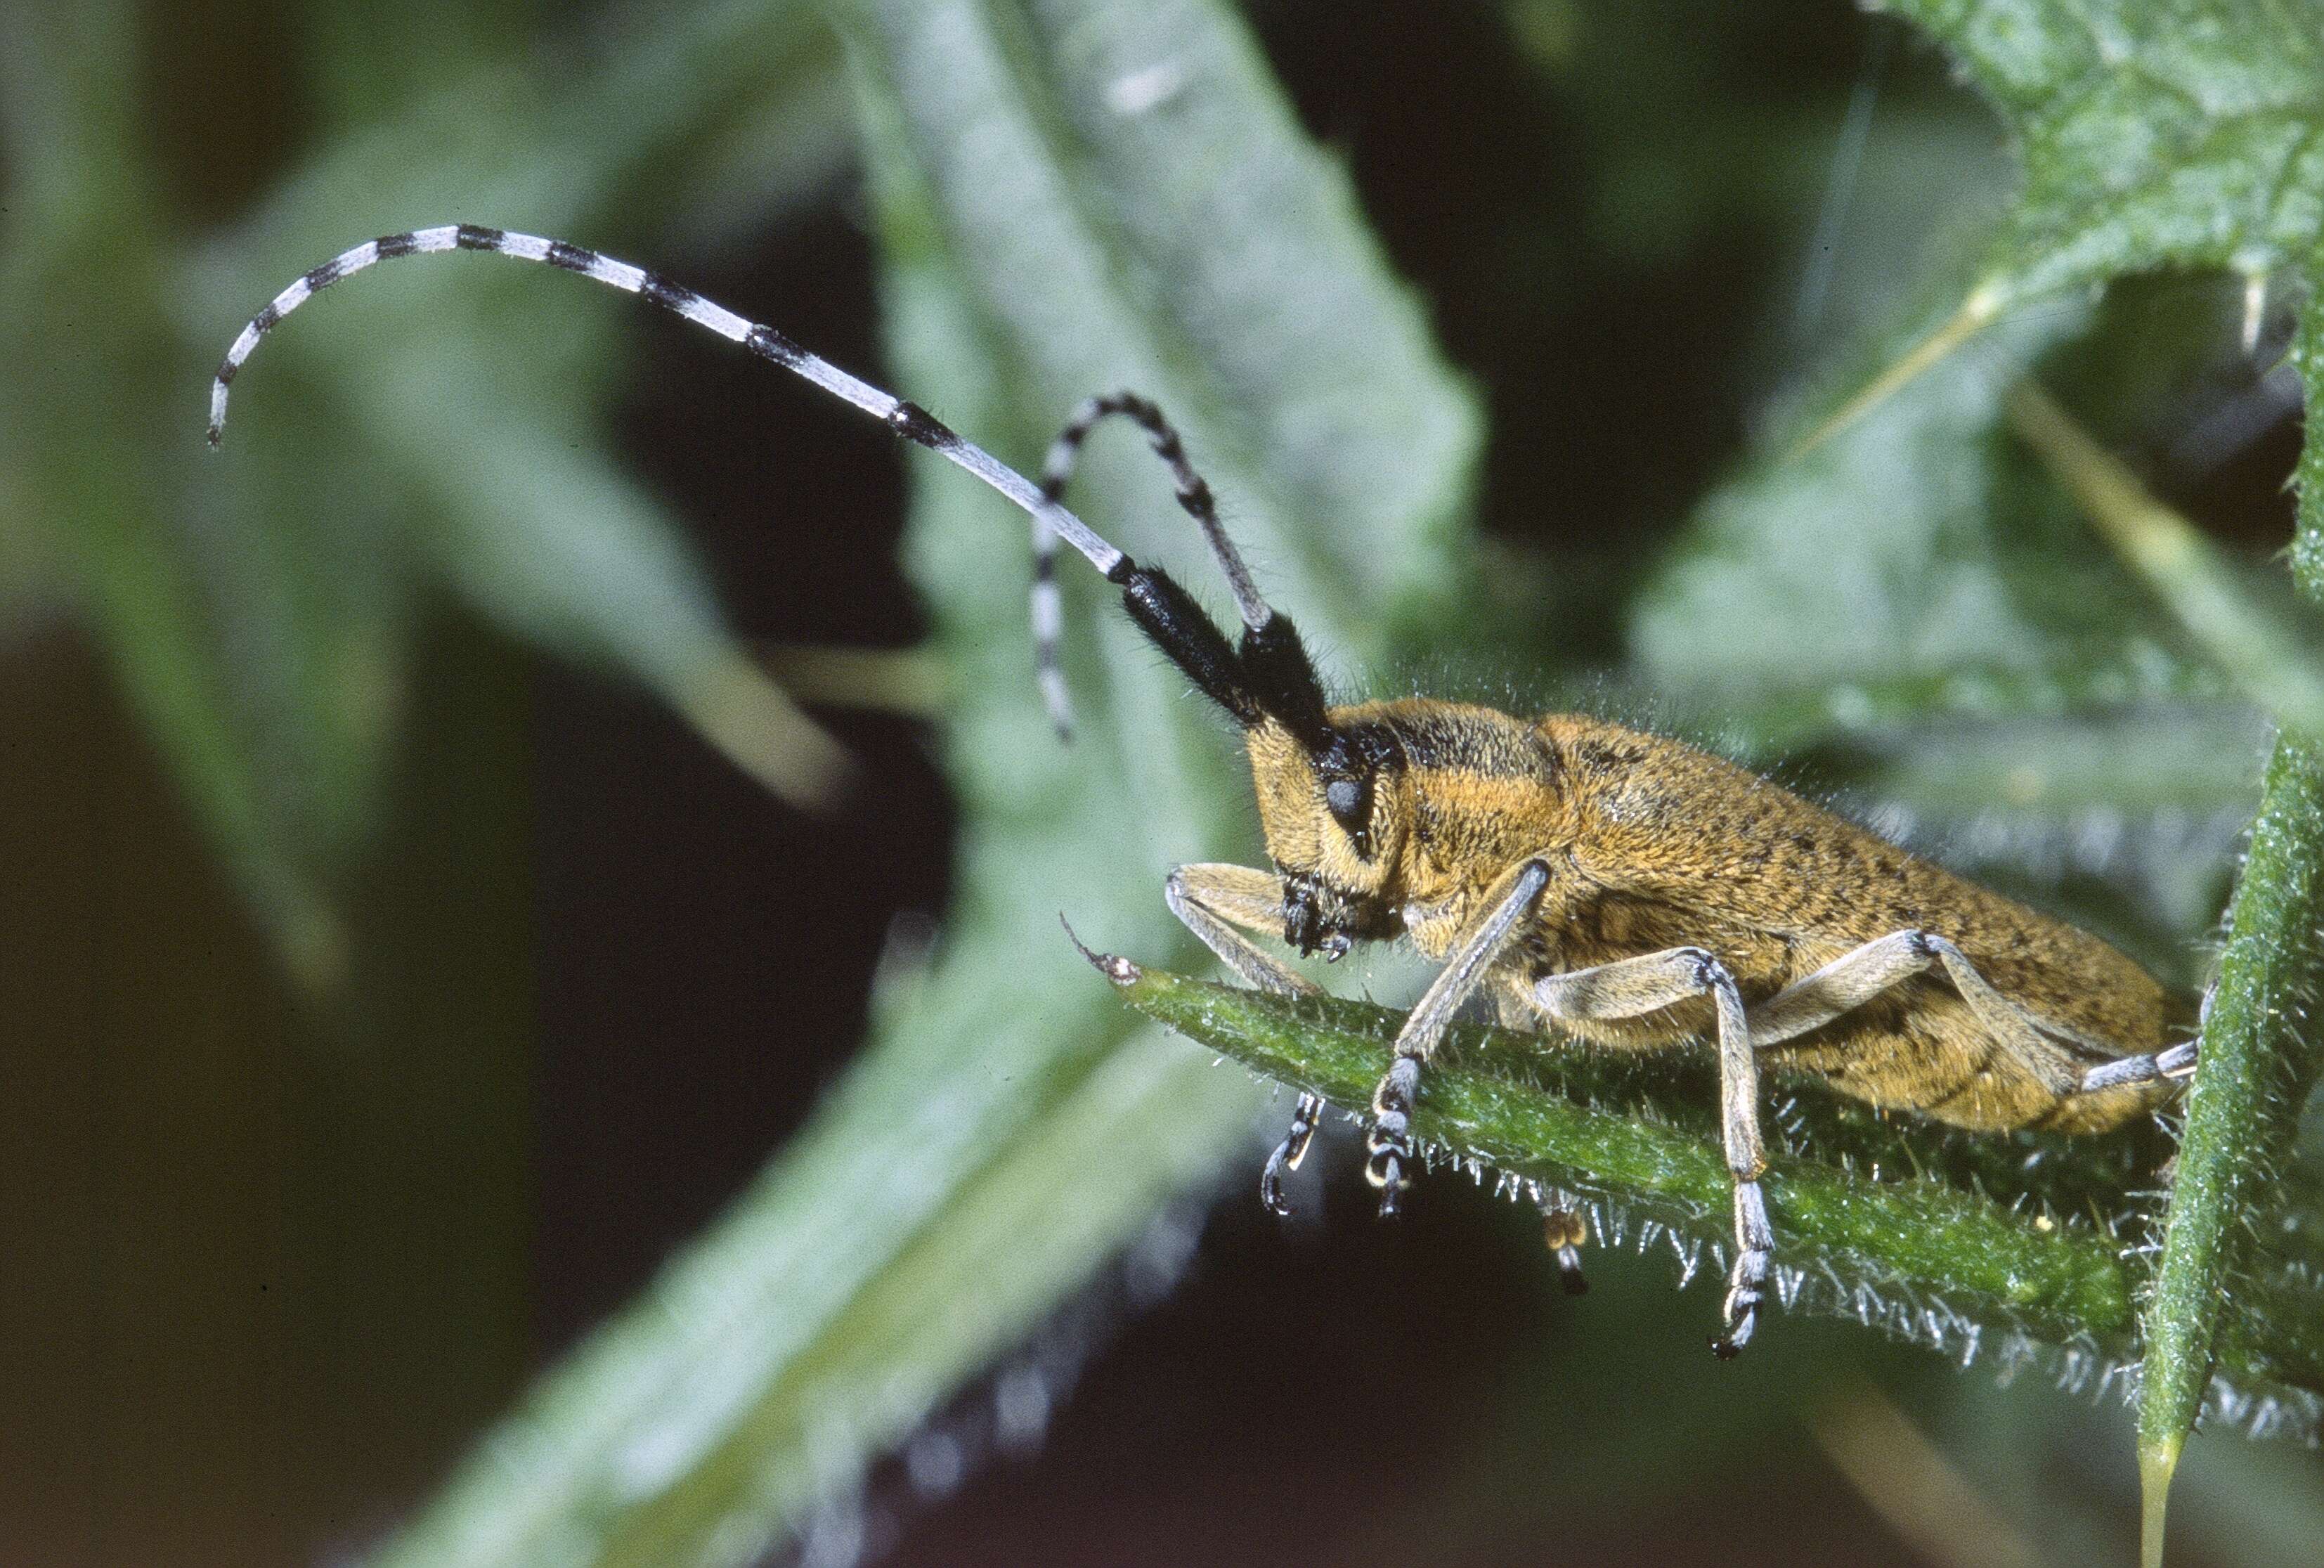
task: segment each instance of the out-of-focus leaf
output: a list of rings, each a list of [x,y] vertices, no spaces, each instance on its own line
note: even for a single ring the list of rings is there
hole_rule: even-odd
[[[2111,689],[2121,699],[2175,694],[2190,684],[2184,658],[2141,628],[2136,592],[2117,568],[2090,559],[2079,527],[1997,431],[1999,390],[2086,318],[2078,309],[2026,313],[1998,327],[1969,355],[1931,371],[1845,430],[1794,460],[1759,459],[1713,492],[1638,599],[1630,641],[1644,677],[1678,707],[1766,707],[1787,698],[1817,702],[1840,724],[1873,717],[1870,690],[1919,681],[1933,706],[1989,712],[2004,696],[2020,709],[2057,709],[2071,693]]]
[[[620,669],[659,694],[743,770],[797,802],[826,799],[843,770],[841,754],[730,639],[676,526],[650,499],[603,468],[578,405],[620,360],[609,337],[569,324],[606,318],[544,279],[490,281],[456,265],[425,284],[396,287],[369,277],[349,288],[389,296],[357,307],[371,329],[302,319],[285,330],[236,390],[263,420],[281,395],[251,396],[264,377],[320,384],[367,460],[383,468],[401,506],[379,526],[413,568],[448,579],[486,615],[540,643]],[[493,223],[567,233],[741,99],[780,92],[796,122],[798,166],[830,168],[836,80],[834,46],[805,6],[715,4],[666,21],[575,78],[486,69],[400,122],[354,137],[282,188],[265,219],[241,227],[203,259],[186,297],[215,308],[234,282],[247,310],[253,275],[284,279],[368,233],[488,213]],[[316,235],[299,261],[266,263],[300,235]],[[334,440],[302,454],[327,466]],[[521,311],[543,324],[526,332],[511,318]],[[377,205],[381,189],[395,193],[392,211]]]
[[[2012,426],[2042,457],[2120,557],[2172,611],[2181,624],[2255,702],[2264,705],[2287,728],[2324,735],[2324,660],[2319,658],[2320,623],[2278,578],[2243,573],[2190,521],[2160,503],[2131,473],[2033,382],[2013,388],[2007,405]]]
[[[1804,448],[1828,438],[2026,300],[2052,298],[2063,290],[2164,267],[2227,267],[2250,281],[2246,337],[2255,333],[2269,274],[2303,266],[2324,228],[2324,9],[2312,0],[2250,8],[2192,0],[1896,0],[1893,7],[1940,40],[2012,133],[2024,180],[1975,281],[1945,321],[1895,357],[1804,439]]]
[[[483,610],[529,640],[627,673],[660,695],[743,770],[795,803],[826,800],[845,767],[839,749],[760,672],[723,626],[703,573],[660,508],[633,483],[622,478],[583,429],[567,433],[556,410],[521,400],[522,370],[497,361],[484,367],[464,363],[477,337],[420,329],[407,341],[375,346],[369,367],[340,388],[370,440],[422,499],[410,535],[414,549]]]
[[[1153,396],[1181,428],[1215,489],[1233,497],[1231,522],[1268,587],[1268,561],[1300,562],[1296,611],[1320,632],[1327,655],[1378,659],[1393,628],[1443,609],[1454,573],[1449,551],[1480,434],[1474,410],[1434,364],[1418,302],[1384,281],[1377,245],[1361,227],[1345,173],[1289,127],[1249,35],[1206,22],[1195,3],[1130,7],[1049,0],[1023,6],[855,7],[887,46],[874,54],[905,114],[978,297],[1057,405],[1123,383]],[[937,47],[918,53],[895,47],[900,32],[956,42],[1015,78],[1008,114],[988,112],[981,77]],[[1156,469],[1144,488],[1165,532],[1141,554],[1193,544]],[[1004,33],[1021,26],[1039,67],[1001,60]],[[973,198],[992,186],[1017,193],[1019,206]],[[1333,237],[1329,248],[1291,248],[1285,236]],[[1432,364],[1422,388],[1409,383],[1418,364]],[[1047,277],[1049,289],[1019,287],[1027,277]],[[1234,180],[1207,176],[1231,161]]]
[[[651,32],[577,71],[477,68],[328,149],[260,215],[203,250],[177,256],[122,84],[140,79],[134,22],[119,7],[12,11],[5,23],[9,175],[0,331],[15,364],[42,367],[40,389],[0,412],[9,529],[38,530],[39,556],[68,573],[122,683],[293,971],[313,989],[338,979],[346,958],[338,886],[366,833],[401,711],[411,587],[434,561],[473,587],[501,512],[450,510],[445,530],[403,527],[438,499],[447,456],[475,449],[456,397],[401,447],[378,441],[361,401],[289,395],[336,384],[383,396],[380,343],[410,340],[419,319],[475,319],[484,302],[434,309],[459,290],[407,294],[375,339],[356,333],[308,356],[297,340],[333,338],[330,322],[305,321],[244,389],[268,426],[225,463],[203,462],[198,436],[203,381],[242,318],[294,273],[360,236],[443,212],[381,211],[381,201],[495,202],[549,188],[567,218],[618,195],[632,213],[654,208],[626,194],[716,116],[756,115],[762,94],[783,95],[796,115],[797,189],[833,162],[840,123],[835,46],[805,9],[723,2],[656,19]],[[643,630],[644,617],[690,602],[677,627],[716,628],[668,524],[631,496],[594,528],[586,506],[551,519],[548,507],[586,499],[600,475],[547,435],[576,426],[579,399],[618,358],[540,364],[540,346],[604,346],[582,331],[521,331],[506,314],[481,333],[544,372],[503,391],[493,415],[536,434],[527,475],[539,555],[492,586],[537,623],[590,616],[598,652],[632,658],[738,752],[766,763],[797,751],[779,727],[788,710],[722,636],[654,664],[626,645],[677,634]],[[594,580],[596,604],[556,595]]]
[[[2307,259],[2324,226],[2324,5],[2298,0],[2254,6],[2179,0],[1889,0],[1889,7],[1936,37],[1983,92],[2015,140],[2024,179],[1989,256],[1987,287],[2016,300],[2155,267],[2221,267],[2260,275]]]
[[[197,472],[191,447],[172,451],[153,435],[170,421],[171,360],[158,302],[166,290],[154,202],[120,81],[135,78],[134,24],[124,8],[100,5],[71,14],[32,7],[0,18],[10,182],[0,255],[0,346],[36,379],[0,410],[0,452],[13,526],[39,532],[39,553],[71,579],[73,596],[98,631],[113,669],[298,977],[318,985],[340,975],[346,942],[326,884],[329,861],[314,842],[336,819],[316,789],[347,786],[363,738],[342,676],[304,634],[299,567],[253,530],[231,526],[188,499]]]
[[[1989,1354],[2004,1368],[2033,1352],[2030,1340],[2105,1357],[2119,1376],[2135,1342],[2137,1271],[2119,1233],[2139,1223],[2130,1192],[2164,1150],[2152,1139],[2020,1140],[1959,1137],[1877,1116],[1820,1091],[1802,1090],[1776,1118],[1784,1145],[1766,1183],[1782,1257],[1784,1304],[1846,1313],[1969,1360]],[[1729,1179],[1718,1148],[1716,1084],[1706,1055],[1679,1073],[1637,1057],[1499,1029],[1459,1028],[1432,1067],[1415,1130],[1452,1158],[1593,1196],[1678,1231],[1716,1255],[1730,1231]],[[1281,1000],[1144,969],[1124,985],[1130,1004],[1208,1047],[1341,1105],[1363,1103],[1389,1062],[1401,1016],[1350,1001]],[[2253,1296],[2221,1370],[2247,1390],[2273,1390],[2312,1425],[2324,1407],[2324,1305],[2312,1286]]]
[[[2202,1410],[2225,1335],[2240,1319],[2255,1221],[2281,1206],[2280,1174],[2324,1058],[2324,1041],[2310,1019],[2324,978],[2324,760],[2317,735],[2287,733],[2277,742],[2234,899],[2216,988],[2209,1000],[2161,1264],[2145,1317],[2149,1350],[2141,1397],[2139,1438],[2147,1509],[2144,1552],[2151,1565],[2161,1563],[2164,1501],[2186,1437]],[[2297,475],[2301,517],[2293,554],[2294,580],[2309,603],[2324,609],[2324,314],[2312,300],[2303,314],[2292,356],[2306,383],[2310,435]]]
[[[1186,950],[1159,897],[1167,866],[1244,847],[1247,801],[1229,733],[1129,627],[1106,589],[1069,558],[1069,667],[1084,722],[1070,750],[1051,736],[1032,685],[1022,522],[1005,504],[934,459],[916,466],[911,562],[956,681],[945,753],[963,808],[956,903],[927,972],[882,993],[872,1044],[805,1135],[644,1299],[553,1374],[385,1557],[395,1562],[738,1562],[836,1516],[866,1467],[1093,1277],[1171,1197],[1250,1142],[1255,1091],[1139,1024],[1084,967],[1055,924],[1063,907],[1108,940]],[[1262,578],[1327,646],[1378,656],[1390,619],[1420,613],[1453,574],[1443,549],[1465,493],[1476,422],[1356,218],[1342,177],[1308,147],[1222,5],[917,5],[857,6],[900,385],[965,433],[1030,462],[1081,395],[1130,383],[1161,399],[1241,532],[1262,540]],[[1094,441],[1074,504],[1141,555],[1194,556],[1198,547],[1143,446],[1112,431]],[[1207,186],[1173,177],[1231,154],[1269,197],[1220,212]],[[1323,288],[1331,311],[1285,309]],[[1352,486],[1334,455],[1372,465]]]

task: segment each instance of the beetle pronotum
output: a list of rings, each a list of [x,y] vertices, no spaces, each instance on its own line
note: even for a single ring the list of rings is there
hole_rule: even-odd
[[[643,270],[561,241],[471,226],[444,226],[367,241],[301,276],[247,323],[217,370],[208,438],[220,441],[231,382],[268,330],[317,291],[383,260],[458,248],[542,262],[640,295],[792,371],[970,472],[1031,515],[1038,550],[1033,600],[1038,671],[1054,717],[1065,724],[1052,554],[1062,539],[1120,590],[1126,612],[1162,652],[1242,729],[1272,870],[1198,863],[1173,871],[1164,890],[1170,909],[1235,974],[1263,990],[1299,996],[1318,988],[1249,939],[1255,932],[1334,960],[1357,941],[1405,939],[1443,965],[1407,1019],[1372,1102],[1367,1174],[1390,1214],[1414,1168],[1409,1124],[1425,1066],[1459,1009],[1482,998],[1517,1025],[1545,1022],[1603,1046],[1655,1049],[1707,1036],[1719,1056],[1724,1154],[1732,1177],[1736,1248],[1717,1350],[1729,1357],[1752,1336],[1774,1242],[1762,1195],[1757,1076],[1761,1059],[1818,1072],[1846,1095],[1975,1130],[2105,1130],[2153,1105],[2196,1065],[2193,1044],[2168,1042],[2163,989],[2103,941],[1959,878],[1728,761],[1669,739],[1572,714],[1531,718],[1430,698],[1331,705],[1294,625],[1259,593],[1172,427],[1151,403],[1129,392],[1090,401],[1059,436],[1038,485],[927,413],[808,353],[790,339]],[[1229,586],[1242,628],[1231,642],[1181,586],[1113,546],[1060,503],[1082,441],[1098,421],[1115,415],[1143,428]],[[1262,1176],[1262,1197],[1280,1208],[1279,1173],[1300,1163],[1323,1106],[1305,1095]]]

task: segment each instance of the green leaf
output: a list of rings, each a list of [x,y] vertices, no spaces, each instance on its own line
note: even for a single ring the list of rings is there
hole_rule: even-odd
[[[1071,569],[1068,669],[1084,720],[1070,750],[1050,734],[1032,683],[1022,519],[946,464],[915,458],[909,558],[954,681],[943,751],[963,811],[954,905],[927,966],[881,989],[872,1040],[805,1133],[646,1296],[552,1373],[383,1559],[414,1563],[745,1562],[845,1508],[864,1471],[1104,1270],[1171,1201],[1253,1146],[1254,1088],[1174,1047],[1093,982],[1056,923],[1062,906],[1111,939],[1185,951],[1159,893],[1168,865],[1231,845],[1249,808],[1226,726],[1193,705],[1093,575]],[[1386,607],[1424,604],[1452,577],[1447,537],[1465,499],[1476,420],[1357,219],[1343,176],[1307,146],[1227,6],[908,5],[856,7],[898,385],[980,440],[1028,463],[1083,394],[1123,383],[1157,392],[1242,530],[1272,540],[1266,581],[1331,646],[1378,652]],[[1143,554],[1198,549],[1143,444],[1112,431],[1094,441],[1074,504]],[[1269,199],[1222,212],[1173,175],[1227,152],[1271,180]],[[1139,115],[1094,111],[1123,80],[1176,61],[1186,73]],[[1331,288],[1332,312],[1281,316],[1305,282]],[[1345,451],[1368,466],[1356,485],[1330,459]],[[1367,345],[1360,381],[1343,355],[1348,340]]]
[[[2156,267],[2222,267],[2256,277],[2306,261],[2324,230],[2324,6],[2309,0],[2234,6],[2204,0],[1890,0],[1890,7],[1936,37],[1977,84],[2016,141],[2024,180],[1990,255],[1990,284],[2016,300]]]
[[[2200,0],[1896,0],[1893,7],[1941,42],[2012,134],[2024,180],[1972,285],[1950,317],[1887,364],[1802,442],[1805,450],[1850,423],[2024,302],[2166,266],[2229,268],[2247,280],[2246,341],[2256,338],[2271,273],[2304,267],[2324,230],[2324,13],[2318,0],[2288,0],[2261,7],[2231,7]]]
[[[2324,10],[2304,0],[2231,11],[2200,4],[1945,5],[1908,2],[1900,7],[1943,42],[1979,85],[2018,141],[2025,180],[1972,298],[1992,306],[2160,266],[2229,268],[2252,279],[2312,263],[2324,218]],[[2150,1351],[2142,1387],[2140,1445],[2147,1502],[2146,1561],[2160,1563],[2168,1482],[2220,1354],[2221,1305],[2246,1293],[2251,1264],[2239,1238],[2275,1195],[2269,1190],[2317,1068],[2315,1047],[2299,1040],[2299,1002],[2317,982],[2315,861],[2324,850],[2324,797],[2308,741],[2294,733],[2278,742],[2229,920],[2231,934],[2209,1008],[2163,1259],[2145,1317]],[[2308,716],[2301,631],[2219,586],[2219,570],[2190,575],[2182,562],[2158,580],[2184,618],[2246,681],[2290,715]],[[2313,438],[2302,458],[2302,526],[2295,558],[2301,587],[2314,601],[2320,583],[2298,552],[2316,550]],[[2312,306],[2297,351],[2305,365],[2316,352]]]
[[[453,585],[484,615],[527,640],[623,673],[661,696],[742,770],[796,802],[827,799],[844,770],[841,753],[730,638],[678,527],[659,503],[606,467],[590,416],[621,357],[608,326],[639,312],[613,298],[590,301],[548,277],[482,277],[456,262],[349,283],[333,323],[300,318],[270,339],[252,374],[238,382],[235,463],[246,447],[285,443],[290,391],[318,391],[336,418],[297,431],[300,461],[316,470],[361,465],[394,497],[373,525],[392,546],[369,556]],[[722,2],[679,13],[576,74],[479,69],[395,122],[346,139],[284,184],[265,216],[221,238],[191,271],[186,323],[228,321],[292,274],[369,234],[488,208],[493,222],[559,235],[591,232],[599,208],[618,208],[628,225],[655,215],[660,201],[633,195],[653,171],[744,103],[774,95],[794,121],[794,194],[834,165],[835,50],[806,6],[747,7]],[[243,498],[254,514],[297,515],[281,495]]]
[[[2255,279],[2312,258],[2324,213],[2324,76],[2318,69],[2324,12],[2305,3],[2230,13],[2202,5],[1906,4],[1898,8],[1937,37],[1978,83],[2015,137],[2024,180],[1959,309],[1826,419],[1801,466],[1841,462],[1870,429],[1913,425],[1948,378],[1981,375],[1951,442],[1952,471],[1992,472],[1996,393],[2031,367],[2019,342],[2032,327],[2015,302],[2156,267],[2225,266]],[[2144,1322],[2152,1351],[2143,1377],[2141,1443],[2148,1500],[2147,1554],[2157,1561],[2169,1471],[2202,1403],[2215,1358],[2227,1358],[2218,1307],[2258,1290],[2258,1267],[2236,1241],[2254,1215],[2273,1206],[2270,1185],[2315,1070],[2311,1050],[2292,1043],[2284,999],[2313,982],[2315,919],[2304,865],[2319,853],[2316,786],[2301,741],[2280,742],[2231,918],[2240,944],[2228,948],[2209,1022],[2161,1275]],[[2305,628],[2261,606],[2206,555],[2200,576],[2180,565],[2147,573],[2189,628],[2245,686],[2288,714],[2310,712]],[[2055,627],[2079,632],[2086,647],[2106,648],[2070,598],[2040,592],[2035,633],[1944,610],[1941,624],[2005,638],[1997,660],[2018,687],[2057,655]],[[2083,605],[2133,628],[2149,619],[2111,587]],[[2183,680],[2184,655],[2166,644],[2126,661]],[[1878,619],[1911,633],[1913,604],[1874,604]],[[1957,591],[1926,562],[1913,580],[1940,601]],[[1922,528],[1901,530],[1928,549],[1943,534],[1921,499]],[[1988,516],[2006,516],[2015,484],[1980,499]],[[1979,328],[1978,367],[1947,355]],[[2086,443],[2074,451],[2085,478],[2105,455]],[[1754,549],[1783,548],[1767,529],[1750,537]],[[1912,464],[1916,488],[1944,466]],[[2172,899],[2185,913],[2200,907],[2183,893]],[[1884,528],[1888,559],[1902,549]],[[2234,1397],[2215,1385],[2215,1408]]]
[[[1918,715],[2056,712],[2072,705],[2190,695],[2208,689],[2173,639],[2146,631],[2140,591],[2113,562],[2091,558],[2083,530],[2027,454],[2002,433],[1998,392],[2089,323],[2088,312],[2069,309],[2021,314],[1992,328],[1975,353],[1939,364],[1803,455],[1785,457],[1775,442],[1710,493],[1639,592],[1628,643],[1642,681],[1685,714],[1790,706],[1837,727],[1859,728],[1896,715],[1895,696],[1916,692]],[[1886,362],[1904,333],[1892,332],[1846,357],[1848,365]],[[1784,424],[1806,425],[1820,410],[1813,402],[1792,409]],[[1820,385],[1852,385],[1855,374],[1825,373]]]
[[[2095,5],[1904,0],[1897,8],[1941,41],[1986,96],[2015,139],[2024,180],[1961,307],[1819,427],[1818,438],[1842,430],[1978,333],[2024,300],[2162,267],[2231,269],[2247,278],[2246,341],[2259,327],[2267,274],[2297,267],[2310,290],[2324,205],[2324,11],[2309,0],[2232,9],[2193,0],[2120,0]],[[2314,1048],[2296,1040],[2301,1002],[2316,979],[2312,863],[2319,852],[2319,788],[2307,741],[2295,733],[2278,742],[2229,921],[2234,934],[2209,1009],[2163,1263],[2144,1321],[2150,1351],[2141,1387],[2146,1562],[2161,1563],[2164,1497],[2184,1438],[2203,1405],[2215,1359],[2227,1356],[2220,1306],[2259,1287],[2243,1234],[2279,1195],[2270,1190],[2315,1071]],[[2185,530],[2153,527],[2135,489],[2097,446],[2064,440],[2046,405],[2020,395],[2018,426],[2050,455],[2196,637],[2246,687],[2288,717],[2305,721],[2315,708],[2308,627],[2242,585]],[[2314,550],[2313,499],[2304,488],[2300,549]],[[2313,321],[2306,320],[2299,354],[2313,355]],[[2318,457],[2312,438],[2301,467],[2310,476]],[[2303,571],[2301,586],[2313,599],[2319,581]]]
[[[2153,1178],[2168,1142],[2144,1134],[2103,1139],[1968,1137],[1869,1112],[1804,1081],[1778,1084],[1780,1149],[1766,1181],[1785,1305],[1843,1314],[1970,1361],[1987,1357],[2005,1371],[2047,1345],[2064,1365],[2077,1354],[2099,1360],[2079,1373],[2107,1383],[2128,1371],[2136,1345],[2138,1186]],[[1649,1221],[1715,1254],[1730,1232],[1729,1180],[1719,1148],[1716,1082],[1706,1052],[1676,1064],[1499,1029],[1459,1027],[1428,1072],[1414,1125],[1442,1158],[1596,1197],[1620,1230]],[[1134,966],[1123,996],[1137,1010],[1268,1076],[1342,1105],[1363,1105],[1390,1061],[1400,1014],[1332,998],[1293,1002]],[[2222,1372],[2247,1393],[2282,1400],[2310,1429],[2324,1408],[2324,1296],[2312,1282],[2268,1287],[2247,1299],[2245,1330],[2222,1349]]]
[[[2190,521],[2153,498],[2131,473],[2030,380],[2013,389],[2007,403],[2013,427],[2043,458],[2119,556],[2169,607],[2181,625],[2244,689],[2289,729],[2324,734],[2324,659],[2319,657],[2320,623],[2284,583],[2272,576],[2247,575]]]

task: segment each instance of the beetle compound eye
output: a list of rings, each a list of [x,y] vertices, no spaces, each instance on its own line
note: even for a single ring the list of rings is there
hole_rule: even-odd
[[[1370,781],[1368,778],[1342,776],[1327,780],[1324,792],[1326,807],[1360,859],[1370,861],[1374,853],[1370,829],[1372,804]]]

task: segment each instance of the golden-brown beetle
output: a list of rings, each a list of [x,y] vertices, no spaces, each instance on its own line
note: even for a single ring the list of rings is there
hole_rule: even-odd
[[[2104,1130],[2155,1103],[2194,1064],[2194,1047],[2166,1042],[2164,993],[2149,975],[2102,941],[1954,876],[1732,764],[1676,742],[1575,715],[1521,718],[1482,707],[1423,699],[1332,707],[1293,625],[1259,594],[1176,433],[1153,405],[1130,393],[1090,401],[1056,440],[1038,487],[931,417],[739,316],[645,271],[560,241],[462,224],[370,240],[301,276],[249,322],[221,364],[212,392],[210,439],[221,436],[230,382],[268,329],[315,292],[385,259],[465,248],[542,262],[638,294],[805,377],[980,477],[1035,519],[1037,666],[1055,718],[1065,724],[1052,555],[1062,538],[1120,587],[1131,619],[1244,733],[1272,871],[1209,863],[1178,868],[1165,888],[1169,907],[1231,970],[1256,986],[1294,995],[1317,989],[1243,935],[1277,936],[1301,954],[1339,957],[1356,941],[1406,939],[1443,966],[1404,1026],[1372,1103],[1368,1173],[1391,1213],[1413,1168],[1408,1127],[1423,1070],[1459,1008],[1481,996],[1517,1025],[1545,1023],[1605,1046],[1655,1049],[1705,1037],[1719,1052],[1724,1152],[1733,1180],[1736,1243],[1720,1353],[1731,1356],[1753,1333],[1773,1242],[1757,1181],[1765,1167],[1757,1102],[1761,1059],[1817,1071],[1845,1094],[1976,1130]],[[1058,503],[1084,438],[1100,420],[1118,414],[1144,428],[1232,590],[1242,628],[1232,642],[1165,572],[1133,562]],[[1262,1196],[1280,1208],[1279,1173],[1301,1160],[1323,1106],[1305,1095],[1262,1178]],[[1552,1216],[1551,1244],[1570,1255],[1579,1224]]]

